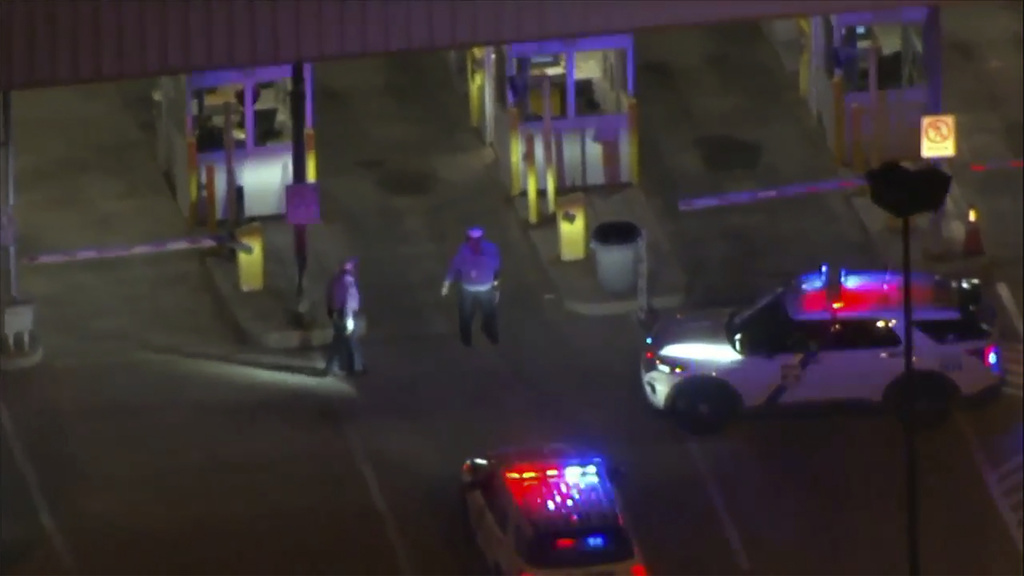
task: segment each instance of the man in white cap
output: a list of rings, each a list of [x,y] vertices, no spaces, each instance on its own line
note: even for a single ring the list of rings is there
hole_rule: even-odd
[[[362,322],[358,317],[360,306],[360,297],[355,278],[356,270],[356,260],[348,260],[341,265],[329,283],[326,298],[328,315],[331,319],[333,327],[333,337],[328,347],[325,369],[325,373],[329,375],[341,373],[339,363],[344,361],[345,371],[350,377],[366,374],[359,337],[363,326],[357,326],[357,322]]]
[[[467,230],[466,239],[452,260],[442,287],[442,297],[447,295],[453,282],[457,282],[459,286],[458,299],[459,327],[461,341],[468,347],[472,345],[472,326],[475,315],[478,309],[482,317],[482,331],[492,344],[498,344],[497,307],[499,296],[500,260],[499,248],[485,238],[482,228],[476,227]]]

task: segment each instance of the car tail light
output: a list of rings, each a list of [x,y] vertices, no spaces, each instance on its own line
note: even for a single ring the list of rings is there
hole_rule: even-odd
[[[998,345],[991,344],[981,348],[968,349],[967,354],[983,362],[986,367],[993,373],[998,373],[1000,370],[1000,353]]]
[[[630,571],[631,576],[647,576],[648,574],[646,567],[642,564],[637,563],[631,566]]]

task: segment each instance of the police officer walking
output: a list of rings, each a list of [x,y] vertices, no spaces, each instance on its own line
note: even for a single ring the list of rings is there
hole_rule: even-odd
[[[342,370],[340,363],[344,362],[344,372],[351,376],[364,375],[366,371],[359,339],[364,328],[359,312],[360,306],[360,297],[355,278],[356,267],[354,260],[349,260],[342,265],[328,284],[328,289],[326,297],[328,315],[331,319],[333,328],[333,336],[328,348],[325,369],[327,375],[339,374]]]
[[[447,295],[453,282],[458,283],[458,300],[459,330],[462,343],[468,347],[472,345],[472,324],[478,310],[482,317],[482,331],[492,344],[498,344],[497,308],[499,293],[500,256],[498,246],[484,238],[484,231],[480,228],[470,228],[466,234],[466,239],[452,260],[441,291],[442,297]]]

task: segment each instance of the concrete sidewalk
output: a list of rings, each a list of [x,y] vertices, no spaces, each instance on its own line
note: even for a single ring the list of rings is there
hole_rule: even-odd
[[[619,191],[590,191],[585,194],[585,207],[589,234],[602,222],[622,220],[635,222],[645,232],[649,273],[648,286],[648,298],[650,306],[655,309],[678,308],[685,298],[685,279],[665,236],[655,220],[645,196],[639,189],[630,188]],[[562,262],[559,258],[557,223],[549,219],[535,226],[528,226],[528,234],[540,255],[543,264],[558,290],[564,306],[572,312],[593,316],[614,315],[635,312],[639,306],[636,292],[622,295],[609,294],[600,284],[597,278],[593,252],[589,251],[586,259],[578,262]],[[528,213],[525,197],[518,197],[515,208],[525,222]]]
[[[23,258],[43,253],[139,244],[178,238],[188,235],[187,225],[170,193],[155,160],[149,80],[45,89],[15,94],[13,113],[15,142],[19,256]],[[210,350],[232,346],[232,339],[210,294],[197,253],[181,252],[75,263],[19,266],[20,295],[36,303],[36,331],[45,348],[46,365],[81,359],[90,361],[154,345],[176,346],[186,343],[192,347]]]
[[[221,255],[209,255],[203,260],[220,302],[237,331],[247,343],[269,349],[304,349],[326,344],[332,336],[332,331],[325,313],[324,288],[331,271],[325,258],[320,257],[320,248],[334,244],[327,239],[336,237],[323,225],[311,226],[308,230],[308,238],[311,251],[306,278],[307,293],[306,304],[300,314],[296,289],[297,269],[295,264],[292,227],[283,221],[268,221],[263,223],[265,268],[265,286],[263,291],[244,293],[239,289],[237,268],[231,260]]]

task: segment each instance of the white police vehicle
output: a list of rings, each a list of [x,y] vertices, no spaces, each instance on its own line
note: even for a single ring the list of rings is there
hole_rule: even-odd
[[[562,445],[549,445],[541,447],[506,451],[468,460],[463,465],[462,480],[470,528],[491,573],[515,575],[541,575],[646,576],[646,569],[627,529],[611,479],[619,472],[591,453]]]
[[[718,430],[743,408],[815,402],[868,401],[901,406],[910,388],[904,376],[903,346],[908,332],[903,324],[903,275],[885,271],[851,272],[824,267],[768,294],[749,308],[680,314],[659,323],[648,337],[641,361],[641,378],[647,399],[654,407],[673,413],[692,431],[709,432]],[[978,318],[980,287],[978,280],[949,279],[926,274],[911,275],[911,302],[913,310],[914,409],[939,420],[956,398],[979,394],[1002,385],[999,351],[989,327]]]

